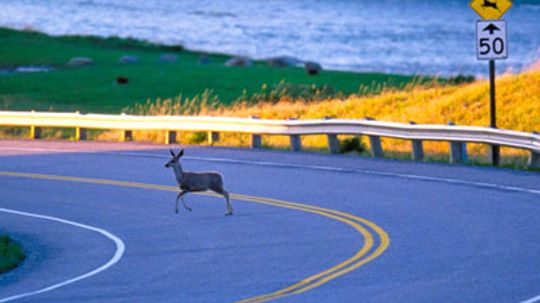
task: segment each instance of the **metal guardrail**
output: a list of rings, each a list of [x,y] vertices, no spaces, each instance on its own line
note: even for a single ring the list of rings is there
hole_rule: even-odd
[[[252,118],[206,117],[176,116],[142,116],[65,113],[0,111],[0,126],[19,126],[31,128],[31,138],[41,137],[41,128],[49,127],[60,128],[75,128],[77,140],[86,140],[86,129],[122,130],[122,140],[132,140],[132,130],[151,130],[167,132],[166,140],[167,144],[176,142],[176,131],[193,131],[210,132],[209,140],[217,141],[220,132],[248,133],[252,135],[252,148],[261,148],[261,135],[288,135],[291,139],[291,149],[296,151],[301,150],[301,135],[327,135],[329,152],[336,153],[339,149],[338,134],[366,135],[370,138],[371,150],[373,157],[382,157],[381,137],[389,137],[413,141],[412,147],[413,159],[421,160],[424,156],[422,141],[450,141],[450,154],[451,162],[463,162],[467,161],[466,142],[513,147],[530,151],[529,166],[540,167],[540,134],[481,127],[446,125],[425,125],[394,123],[377,121],[371,119],[357,120],[334,119],[316,120],[264,120]]]

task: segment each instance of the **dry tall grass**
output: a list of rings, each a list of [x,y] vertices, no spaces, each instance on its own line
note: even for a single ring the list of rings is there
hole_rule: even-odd
[[[379,94],[368,96],[353,96],[343,99],[327,99],[316,102],[286,98],[276,101],[256,103],[246,102],[239,102],[229,107],[219,106],[219,101],[206,92],[199,101],[177,99],[151,102],[130,109],[131,113],[144,115],[151,114],[189,114],[242,117],[257,116],[263,119],[320,119],[325,117],[358,119],[370,117],[383,121],[404,122],[414,121],[418,123],[435,124],[445,124],[451,121],[459,125],[489,126],[489,85],[487,81],[477,81],[471,84],[455,85],[438,85],[434,83],[428,86],[422,85],[409,86],[402,90],[386,90]],[[540,130],[540,63],[536,67],[518,74],[508,73],[497,78],[497,105],[498,127],[528,132]],[[398,140],[384,139],[385,150],[392,152],[410,152],[410,142]],[[326,145],[326,138],[321,136],[303,138],[303,146],[314,149],[324,149]],[[248,145],[249,139],[244,136],[231,134],[222,137],[221,144],[228,145]],[[431,143],[426,145],[427,152],[438,153],[448,153],[448,143]],[[268,145],[286,147],[289,139],[285,137],[268,137],[263,140]],[[485,155],[487,150],[485,146],[471,144],[470,149],[472,154]],[[514,155],[523,155],[523,151],[511,151],[503,148],[503,153]]]

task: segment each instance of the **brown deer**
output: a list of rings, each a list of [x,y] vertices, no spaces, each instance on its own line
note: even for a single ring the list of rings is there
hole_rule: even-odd
[[[179,200],[181,199],[184,206],[188,211],[193,210],[184,202],[183,195],[189,192],[199,192],[211,190],[218,194],[222,195],[226,199],[227,207],[225,215],[229,216],[233,214],[233,209],[229,197],[229,193],[224,188],[222,175],[217,172],[192,172],[184,171],[180,163],[180,159],[183,155],[184,151],[183,149],[176,155],[171,149],[170,151],[172,158],[170,161],[165,164],[166,169],[172,167],[179,187],[181,191],[179,193],[176,200],[175,213],[179,212],[178,208]]]

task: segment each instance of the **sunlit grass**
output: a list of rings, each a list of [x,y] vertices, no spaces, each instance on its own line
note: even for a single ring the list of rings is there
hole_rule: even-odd
[[[125,109],[130,113],[139,115],[176,114],[187,114],[240,117],[256,116],[262,119],[321,119],[325,118],[356,119],[371,117],[378,120],[407,123],[413,121],[419,124],[446,124],[451,121],[457,125],[482,126],[489,126],[489,86],[487,81],[477,81],[471,84],[447,85],[435,83],[409,85],[401,90],[386,88],[382,93],[363,96],[354,95],[347,98],[333,98],[316,101],[306,99],[296,100],[286,97],[278,100],[255,103],[249,102],[238,102],[230,106],[222,106],[219,101],[208,96],[197,103],[173,99],[152,101]],[[497,100],[498,125],[501,128],[529,132],[540,130],[540,68],[536,67],[518,74],[506,74],[497,78]],[[382,142],[386,153],[409,154],[411,150],[410,141],[385,138]],[[477,144],[469,144],[468,148],[471,161],[477,163],[489,163],[487,145]],[[448,142],[424,142],[425,153],[437,159],[444,158],[436,155],[448,154]],[[316,150],[325,150],[327,143],[325,136],[304,136],[302,142],[304,148]],[[503,163],[525,162],[527,151],[515,149],[503,149]],[[245,135],[231,135],[222,135],[220,145],[245,146],[249,144],[249,138],[245,140]],[[289,138],[281,136],[267,136],[263,138],[264,144],[285,149],[289,144]],[[362,140],[368,146],[367,137]]]

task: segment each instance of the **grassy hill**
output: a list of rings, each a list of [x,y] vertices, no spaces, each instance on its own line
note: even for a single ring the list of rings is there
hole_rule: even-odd
[[[420,85],[397,91],[391,89],[379,94],[368,96],[352,96],[344,100],[331,99],[318,102],[304,102],[284,101],[271,104],[265,103],[253,106],[242,104],[219,110],[220,114],[227,115],[258,115],[265,118],[277,118],[296,117],[300,119],[321,118],[328,116],[339,118],[363,118],[367,116],[384,121],[446,124],[449,120],[461,125],[489,126],[489,86],[487,81],[478,81],[471,84],[427,87]],[[497,78],[497,99],[498,125],[503,128],[525,131],[540,131],[540,66],[518,74],[507,74]]]

